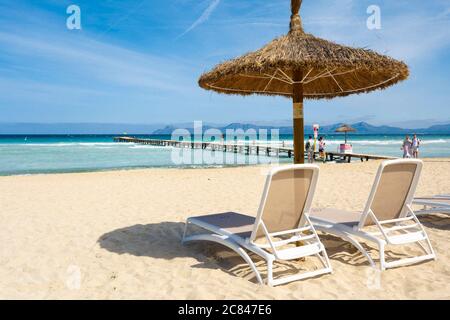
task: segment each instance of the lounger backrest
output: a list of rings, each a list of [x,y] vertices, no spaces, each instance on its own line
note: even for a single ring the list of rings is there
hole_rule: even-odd
[[[263,229],[260,223],[262,220],[269,233],[291,230],[298,228],[305,211],[309,211],[311,204],[318,177],[319,167],[314,165],[290,165],[273,170],[268,176],[267,179],[254,229],[251,238],[253,240],[264,235]]]
[[[411,204],[418,181],[422,167],[422,161],[413,159],[395,160],[386,161],[381,164],[376,177],[371,194],[367,203],[365,212],[371,209],[378,221],[390,220],[400,218],[405,214],[406,210],[405,204]],[[369,216],[364,216],[365,220],[359,226],[366,226],[376,224]]]

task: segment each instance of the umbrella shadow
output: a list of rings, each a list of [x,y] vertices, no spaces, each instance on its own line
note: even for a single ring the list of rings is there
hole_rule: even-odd
[[[178,222],[162,222],[153,224],[138,224],[117,229],[104,234],[98,239],[100,247],[114,253],[121,254],[130,254],[136,256],[151,257],[163,259],[173,259],[183,254],[181,242],[181,235],[184,227],[184,223]]]
[[[432,228],[446,231],[450,230],[450,218],[448,215],[444,214],[434,214],[430,215],[427,215],[419,216],[419,219],[423,225],[429,228]]]
[[[330,235],[320,234],[320,238],[327,252],[328,256],[331,260],[335,260],[340,262],[346,264],[354,266],[370,266],[369,262],[359,250],[350,243],[343,240],[337,237]],[[368,250],[371,255],[373,252],[370,247],[363,245],[367,251]]]
[[[195,268],[220,269],[229,274],[245,278],[256,283],[256,280],[250,267],[239,256],[229,249],[221,245],[210,242],[202,241],[185,244],[181,244],[185,223],[181,222],[159,222],[161,223],[142,224],[138,224],[114,230],[104,234],[97,240],[101,248],[117,254],[128,254],[141,257],[147,257],[170,260],[178,258],[195,258],[198,262],[198,264],[191,266]],[[254,260],[257,266],[264,262],[257,259]]]
[[[240,256],[230,249],[214,242],[202,241],[189,242],[183,245],[181,242],[185,224],[181,222],[162,222],[143,225],[139,224],[117,229],[104,234],[97,240],[101,248],[117,254],[128,254],[141,257],[147,257],[170,260],[178,258],[193,258],[199,262],[191,267],[197,268],[219,269],[231,275],[243,278],[254,283],[258,282],[251,268]],[[283,262],[274,265],[274,276],[294,274],[305,270],[312,265],[310,264],[292,262]],[[265,277],[267,272],[266,263],[263,259],[256,255],[249,253],[258,270],[263,278]],[[200,231],[200,229],[190,225],[190,233]]]

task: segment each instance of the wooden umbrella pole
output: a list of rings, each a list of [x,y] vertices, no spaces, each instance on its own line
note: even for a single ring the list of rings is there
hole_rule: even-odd
[[[304,164],[304,125],[303,102],[303,85],[301,81],[303,77],[303,72],[300,70],[295,70],[293,76],[293,82],[294,80],[293,89],[293,131],[294,153],[294,164]]]

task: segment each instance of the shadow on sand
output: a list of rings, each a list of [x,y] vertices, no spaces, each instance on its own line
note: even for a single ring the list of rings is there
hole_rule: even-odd
[[[429,228],[432,228],[446,231],[450,230],[450,218],[448,215],[444,214],[432,214],[428,215],[425,215],[419,216],[419,219],[423,225]]]
[[[102,235],[98,240],[100,247],[114,253],[170,260],[183,257],[196,259],[199,263],[191,267],[198,268],[219,269],[232,275],[256,282],[255,278],[250,267],[245,263],[241,257],[225,247],[211,242],[194,242],[184,245],[181,242],[185,224],[181,222],[161,222],[143,225],[139,224],[117,229]],[[358,250],[350,244],[338,238],[321,234],[320,237],[326,248],[330,259],[354,266],[369,266],[368,262]],[[279,265],[279,273],[288,271],[294,273],[303,267],[297,263],[283,263]],[[256,256],[251,256],[260,272],[265,276],[265,262]],[[386,254],[388,259],[397,259],[407,257],[405,253],[395,252],[388,250]],[[426,225],[433,222],[437,223],[434,217],[428,217],[420,220]],[[367,247],[376,260],[377,258],[377,249]],[[438,225],[448,230],[449,224]],[[432,227],[437,227],[434,223]]]
[[[352,244],[334,236],[321,233],[320,238],[326,249],[328,255],[331,261],[335,260],[345,264],[353,266],[370,267],[370,265],[365,256]],[[392,247],[393,248],[386,247],[385,255],[387,260],[390,261],[411,257],[408,253],[399,251],[400,248]],[[378,248],[363,241],[360,241],[361,245],[367,250],[378,267],[379,261],[379,255]],[[415,254],[423,254],[418,248],[410,248],[410,253]],[[426,263],[426,261],[417,263],[416,264]]]
[[[181,242],[185,224],[181,222],[162,222],[143,225],[139,224],[126,227],[114,230],[103,235],[99,238],[98,242],[101,248],[119,254],[130,254],[136,256],[149,257],[168,260],[186,257],[195,258],[198,262],[193,268],[199,268],[220,269],[232,275],[242,277],[252,281],[256,282],[250,267],[236,254],[232,251],[218,244],[207,242],[194,242],[183,245]],[[258,261],[258,265],[263,261]]]
[[[181,222],[163,222],[143,225],[134,225],[114,230],[101,236],[98,241],[100,247],[114,253],[121,254],[130,254],[136,256],[149,257],[169,260],[183,257],[196,259],[199,263],[191,267],[198,268],[220,269],[229,274],[257,283],[257,281],[251,268],[240,256],[231,250],[219,244],[203,241],[193,242],[183,245],[181,242],[185,224]],[[282,275],[285,276],[305,271],[318,263],[318,261],[312,261],[305,263],[301,261],[288,261],[280,262],[274,265],[274,276]],[[254,254],[250,254],[258,270],[264,279],[267,271],[265,261]],[[192,226],[191,232],[196,232],[200,230]]]

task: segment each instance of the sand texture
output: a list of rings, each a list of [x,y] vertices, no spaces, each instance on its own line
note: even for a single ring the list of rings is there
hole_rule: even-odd
[[[450,217],[438,214],[421,218],[438,258],[434,261],[388,270],[380,274],[369,267],[362,255],[351,245],[331,236],[321,236],[330,257],[334,270],[333,274],[295,282],[273,288],[257,284],[248,266],[235,254],[219,245],[208,243],[195,243],[184,246],[180,243],[185,219],[190,216],[232,211],[255,215],[258,206],[267,167],[249,167],[206,169],[157,169],[83,173],[0,177],[0,299],[15,299],[19,298],[94,299],[346,299],[450,299]],[[350,210],[362,210],[380,162],[370,161],[362,163],[342,164],[321,164],[319,183],[313,207],[335,207]],[[445,159],[426,160],[417,195],[450,193],[450,159]],[[389,248],[390,257],[400,257],[417,251],[411,247]],[[303,268],[311,261],[295,261],[294,267]]]

